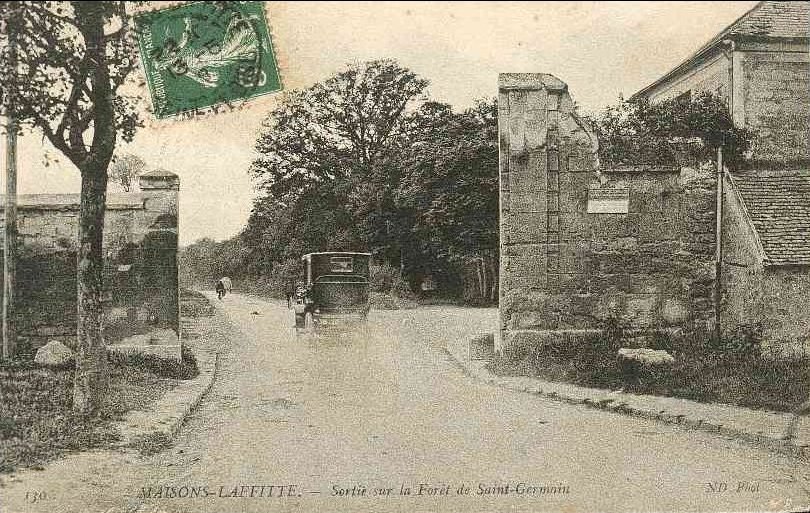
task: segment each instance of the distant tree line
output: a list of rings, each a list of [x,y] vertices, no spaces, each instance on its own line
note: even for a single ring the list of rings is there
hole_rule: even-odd
[[[182,280],[202,286],[225,274],[247,286],[260,283],[271,293],[282,294],[281,288],[298,275],[300,255],[313,251],[344,250],[372,252],[377,269],[399,275],[378,282],[402,281],[417,293],[426,280],[436,283],[439,295],[461,298],[477,304],[497,301],[499,245],[498,222],[498,163],[497,108],[494,100],[482,100],[463,112],[454,112],[450,105],[431,100],[426,93],[428,81],[389,59],[354,64],[307,89],[287,92],[265,120],[256,144],[257,156],[250,169],[258,191],[247,225],[239,235],[220,243],[203,238],[181,252]]]
[[[265,120],[256,144],[257,156],[250,169],[258,190],[248,224],[240,234],[223,242],[202,239],[181,251],[182,281],[205,286],[226,274],[242,285],[281,296],[284,288],[300,274],[300,255],[313,251],[336,250],[369,251],[374,255],[376,277],[372,283],[399,283],[392,289],[419,292],[426,280],[438,285],[438,294],[483,304],[497,302],[499,266],[498,145],[497,106],[494,99],[481,101],[462,112],[454,112],[450,105],[432,100],[426,94],[428,82],[390,59],[353,65],[308,89],[288,92]],[[599,139],[599,157],[603,166],[649,164],[693,167],[713,159],[718,145],[724,146],[725,160],[731,167],[743,165],[753,134],[734,126],[724,98],[710,93],[655,102],[622,99],[590,118]]]

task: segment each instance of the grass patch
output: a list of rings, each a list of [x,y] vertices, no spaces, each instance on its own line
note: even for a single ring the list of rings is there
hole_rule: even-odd
[[[72,414],[73,368],[42,368],[29,361],[13,361],[0,364],[0,473],[9,473],[20,467],[41,468],[42,464],[67,452],[107,447],[119,439],[111,421],[120,420],[127,411],[148,408],[168,390],[177,385],[180,379],[187,379],[198,374],[196,362],[191,352],[183,351],[183,362],[170,362],[150,356],[110,354],[108,367],[110,378],[109,387],[105,394],[102,407],[96,416],[88,418]]]
[[[129,446],[136,449],[143,456],[150,456],[158,453],[172,446],[172,439],[168,434],[161,432],[156,432],[146,435],[140,436],[134,440]]]
[[[616,390],[621,389],[630,393],[677,397],[701,402],[729,404],[758,409],[789,412],[806,400],[810,384],[810,358],[776,360],[762,357],[758,343],[749,335],[735,334],[717,344],[708,333],[694,332],[682,335],[656,335],[648,345],[656,349],[666,349],[676,358],[672,366],[645,368],[633,375],[624,374],[617,360],[617,349],[633,345],[616,332],[605,335],[582,335],[576,341],[569,338],[538,344],[512,345],[489,361],[488,368],[497,375],[528,376],[592,387]]]
[[[215,310],[206,297],[202,293],[192,290],[183,288],[180,291],[179,299],[180,303],[181,318],[188,318],[209,317],[214,315]]]
[[[196,359],[191,351],[184,344],[181,348],[181,361],[166,359],[153,355],[134,352],[108,352],[108,360],[112,365],[124,368],[137,369],[142,372],[151,373],[159,377],[182,380],[194,379],[199,373]]]

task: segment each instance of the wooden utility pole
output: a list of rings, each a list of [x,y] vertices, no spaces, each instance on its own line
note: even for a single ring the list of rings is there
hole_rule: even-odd
[[[3,298],[2,321],[3,351],[3,359],[7,360],[13,357],[16,351],[16,332],[14,324],[14,305],[17,250],[16,252],[17,230],[17,138],[17,123],[13,116],[9,116],[7,122],[6,193],[5,197],[4,222],[3,275]]]
[[[721,277],[722,267],[722,227],[723,205],[723,149],[721,144],[717,149],[716,209],[716,222],[715,273],[714,296],[714,314],[715,320],[714,335],[717,342],[720,342],[721,332],[721,309],[722,287]]]
[[[14,299],[17,253],[16,249],[17,235],[17,123],[14,113],[15,97],[5,98],[7,102],[6,145],[6,187],[4,219],[3,277],[2,338],[3,342],[2,355],[4,360],[10,360],[16,353],[16,332],[14,324]],[[11,91],[18,85],[16,79],[17,50],[15,42],[9,37],[8,60],[10,77],[5,77],[11,84]],[[12,28],[9,26],[9,36]]]

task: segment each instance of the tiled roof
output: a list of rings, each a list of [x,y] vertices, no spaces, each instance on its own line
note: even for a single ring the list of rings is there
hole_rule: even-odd
[[[759,36],[785,38],[806,38],[810,36],[810,1],[762,1],[752,9],[715,37],[709,44],[727,37],[736,35],[747,36]]]
[[[737,172],[733,176],[733,182],[739,193],[760,239],[766,258],[765,265],[810,265],[810,170],[758,171]]]
[[[662,82],[691,68],[692,63],[703,56],[720,42],[727,39],[750,37],[783,38],[810,38],[810,1],[761,1],[751,9],[715,36],[687,59],[665,75],[635,94],[631,98],[641,96]]]

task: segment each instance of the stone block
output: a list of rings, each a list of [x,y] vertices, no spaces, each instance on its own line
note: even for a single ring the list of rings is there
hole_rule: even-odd
[[[534,170],[526,169],[524,170],[515,170],[509,174],[509,190],[512,194],[535,193],[545,193],[546,187],[546,181],[544,173]]]
[[[630,292],[630,279],[629,275],[622,273],[614,274],[591,274],[588,278],[589,292],[597,295],[606,294],[614,292]]]
[[[543,212],[510,212],[503,214],[502,218],[503,228],[503,242],[509,244],[534,243],[543,243],[547,241],[546,226],[546,214]]]
[[[172,345],[127,345],[119,344],[107,346],[107,351],[111,353],[126,354],[137,354],[151,356],[166,360],[171,360],[179,362],[182,360],[182,347],[180,343]]]
[[[507,265],[506,272],[506,278],[513,280],[518,284],[523,283],[522,287],[533,288],[543,288],[545,285],[546,263],[546,250],[544,245],[518,245],[509,247],[510,253],[505,261]]]
[[[559,199],[557,194],[550,192],[547,197],[547,210],[550,212],[559,212]]]
[[[524,212],[546,212],[546,202],[545,191],[537,191],[535,192],[510,192],[509,199],[509,206],[510,210],[517,213]]]
[[[663,200],[659,191],[640,191],[631,187],[629,197],[629,212],[640,213],[653,212],[658,213],[663,212]]]
[[[510,113],[508,120],[509,142],[510,140],[509,149],[511,154],[520,154],[525,150],[526,136],[525,138],[526,126],[525,112],[526,96],[525,91],[512,91],[509,96]]]
[[[557,92],[552,93],[548,94],[547,99],[547,103],[546,108],[550,111],[555,111],[559,109],[560,96]]]
[[[558,233],[560,229],[559,222],[560,222],[560,218],[559,214],[553,213],[547,213],[547,231],[550,233]]]
[[[633,295],[628,298],[625,310],[625,319],[629,321],[633,326],[640,327],[647,327],[654,324],[654,315],[656,303],[655,295]]]
[[[618,358],[621,359],[636,361],[644,365],[668,365],[675,362],[675,358],[666,351],[662,350],[656,350],[648,348],[620,348],[618,352]]]
[[[618,350],[617,361],[620,369],[626,378],[637,378],[640,374],[655,368],[669,367],[675,363],[674,357],[665,351],[646,348],[622,348]]]
[[[508,325],[509,329],[517,330],[532,329],[553,329],[557,327],[559,314],[547,307],[542,311],[526,311],[516,312],[512,314]]]
[[[487,359],[493,356],[495,351],[495,337],[493,333],[488,333],[486,334],[479,335],[469,340],[469,356],[471,360],[482,360]]]
[[[547,167],[548,171],[559,171],[560,169],[559,155],[559,151],[554,150],[550,150],[547,154]]]
[[[590,253],[590,260],[593,267],[593,272],[605,275],[613,275],[626,273],[631,266],[631,258],[624,253],[608,251],[608,252]]]
[[[667,325],[673,326],[685,323],[689,317],[689,311],[685,304],[685,302],[676,298],[667,298],[663,300],[661,307],[661,317]]]
[[[597,309],[597,305],[599,301],[599,297],[593,294],[572,294],[569,308],[566,313],[574,316],[593,317],[594,313]]]
[[[585,239],[590,229],[590,223],[587,216],[577,212],[561,211],[560,218],[560,232],[563,240],[568,240]]]
[[[659,277],[656,275],[633,273],[628,273],[630,286],[629,291],[634,294],[643,294],[648,295],[657,294],[659,291],[659,284],[658,286]],[[631,271],[635,269],[630,269],[627,271]]]
[[[591,284],[589,276],[583,273],[561,272],[559,275],[559,279],[558,290],[564,294],[589,294],[591,290]]]
[[[52,340],[38,349],[35,355],[34,362],[39,365],[46,366],[64,366],[72,364],[75,360],[73,351],[62,343],[56,340]]]
[[[560,244],[561,272],[581,274],[591,271],[590,248],[590,241],[584,240],[575,240]]]
[[[655,214],[651,213],[638,214],[638,223],[636,226],[636,231],[641,242],[645,242],[668,241],[677,239],[680,234],[676,230],[676,225],[672,220],[661,214]]]
[[[547,109],[547,100],[548,96],[545,90],[541,88],[542,89],[530,90],[526,92],[526,112],[535,112],[542,113],[544,116]]]
[[[572,173],[576,174],[589,173],[595,169],[595,164],[592,156],[572,155],[567,158],[567,170]]]
[[[614,290],[602,295],[596,295],[597,299],[594,311],[594,316],[599,319],[605,320],[606,319],[623,317],[627,303],[627,294]]]

